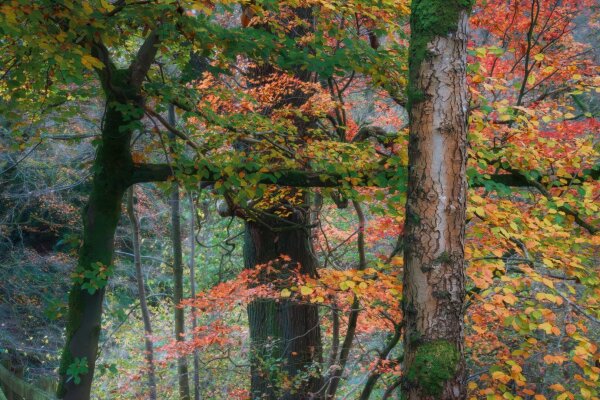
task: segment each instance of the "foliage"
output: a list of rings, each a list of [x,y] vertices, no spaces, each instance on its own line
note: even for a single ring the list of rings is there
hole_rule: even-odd
[[[243,11],[231,1],[37,1],[11,0],[0,4],[0,106],[2,117],[2,200],[2,243],[15,242],[44,254],[52,248],[74,253],[79,247],[78,229],[73,229],[87,178],[79,172],[88,169],[107,100],[104,74],[124,69],[154,30],[160,38],[159,53],[142,86],[143,110],[136,104],[119,104],[121,113],[143,117],[137,128],[131,159],[136,164],[166,162],[189,193],[202,189],[198,215],[184,215],[201,222],[202,229],[193,236],[203,245],[195,260],[202,272],[198,278],[199,295],[181,304],[197,312],[200,325],[179,344],[170,342],[170,244],[165,239],[168,226],[162,215],[167,184],[145,187],[138,203],[143,217],[145,267],[156,325],[165,400],[174,377],[170,367],[175,356],[201,350],[206,369],[207,396],[214,398],[245,398],[248,344],[244,306],[257,297],[319,305],[327,350],[333,350],[335,329],[342,338],[355,301],[360,305],[357,333],[361,346],[353,347],[341,393],[348,396],[367,376],[382,375],[375,392],[380,396],[401,375],[421,383],[433,396],[454,362],[433,369],[428,345],[435,354],[444,346],[422,343],[423,353],[412,371],[401,371],[401,346],[384,355],[381,351],[401,324],[401,240],[404,220],[407,106],[420,98],[406,86],[409,60],[413,69],[428,55],[426,45],[436,35],[453,31],[459,12],[473,7],[469,48],[470,128],[467,248],[468,303],[466,329],[470,399],[592,399],[598,396],[598,332],[600,285],[598,275],[600,168],[597,39],[589,35],[598,25],[598,10],[592,0],[520,0],[450,1],[444,10],[432,10],[430,19],[411,22],[418,46],[408,51],[409,7],[406,1],[243,1]],[[126,400],[141,393],[142,330],[135,306],[126,224],[115,241],[119,257],[113,266],[75,267],[73,277],[90,293],[108,286],[105,350],[101,355],[106,372],[98,378],[98,388]],[[216,218],[213,200],[219,196],[233,210],[251,219],[266,211],[285,218],[305,197],[306,191],[272,184],[284,176],[292,186],[310,172],[322,183],[333,177],[336,187],[314,189],[311,199],[316,221],[311,227],[321,267],[316,278],[301,275],[285,254],[268,264],[242,272],[240,221]],[[356,214],[336,206],[353,199],[368,207],[366,228],[357,228]],[[310,6],[315,12],[313,30],[308,32],[293,10]],[[358,232],[366,236],[366,269],[357,265]],[[51,232],[51,246],[31,245],[21,233],[40,239],[40,232]],[[178,124],[170,126],[162,116],[170,102],[177,105]],[[80,359],[68,367],[74,382],[87,372]],[[272,65],[265,79],[252,79],[253,70]],[[63,299],[56,299],[55,317],[63,315]],[[269,275],[270,285],[255,284],[259,274]],[[38,302],[37,296],[24,292],[19,301]],[[80,155],[71,161],[57,156],[71,151]],[[109,51],[110,63],[98,49],[99,43]],[[429,1],[413,1],[413,7],[429,7]],[[291,105],[294,98],[306,99],[299,107]],[[1,247],[18,254],[18,245]],[[66,132],[74,136],[61,144]]]
[[[79,358],[75,357],[73,361],[68,367],[67,372],[69,379],[72,379],[78,385],[81,381],[81,375],[86,375],[89,371],[88,362],[86,358]]]

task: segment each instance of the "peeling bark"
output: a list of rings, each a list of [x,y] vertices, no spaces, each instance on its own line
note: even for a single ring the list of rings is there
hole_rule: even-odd
[[[408,399],[464,399],[466,395],[463,332],[463,308],[465,293],[464,248],[466,201],[467,117],[466,51],[469,4],[463,1],[417,0],[412,3],[411,27],[412,31],[411,42],[410,89],[412,93],[410,108],[409,173],[406,211],[405,236],[403,308],[405,324],[404,345],[404,372],[403,391]],[[437,22],[441,23],[432,31],[423,32]],[[455,17],[454,21],[446,19]]]

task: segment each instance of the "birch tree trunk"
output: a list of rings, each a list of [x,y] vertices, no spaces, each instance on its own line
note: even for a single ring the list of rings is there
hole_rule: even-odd
[[[411,26],[408,106],[410,118],[409,163],[409,179],[406,206],[403,309],[405,325],[404,340],[404,378],[402,388],[406,399],[465,399],[466,393],[463,330],[463,314],[465,290],[464,249],[466,200],[467,120],[466,49],[469,11],[472,5],[470,0],[413,0],[411,7]]]

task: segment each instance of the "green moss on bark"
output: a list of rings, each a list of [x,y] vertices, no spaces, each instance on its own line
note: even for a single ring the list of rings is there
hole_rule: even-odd
[[[457,30],[460,14],[464,11],[469,12],[473,6],[475,0],[413,0],[411,6],[411,15],[410,19],[411,31],[411,36],[409,56],[409,84],[407,90],[407,108],[410,109],[413,104],[423,101],[425,98],[424,94],[420,89],[416,87],[416,80],[421,64],[428,54],[427,45],[436,37],[443,37]]]
[[[80,250],[77,272],[91,272],[90,276],[97,276],[97,270],[101,265],[108,266],[112,264],[114,234],[120,217],[122,197],[129,183],[133,170],[133,164],[129,143],[136,123],[142,116],[137,110],[136,97],[132,95],[132,91],[123,79],[124,73],[117,71],[111,87],[119,87],[120,96],[107,92],[108,105],[103,123],[102,141],[99,146],[93,168],[94,176],[91,193],[87,205],[83,211],[83,223],[84,227],[83,244]],[[57,393],[60,399],[69,395],[68,368],[74,362],[76,357],[89,359],[89,371],[85,377],[85,387],[90,386],[93,373],[101,320],[101,307],[104,290],[103,284],[91,291],[85,291],[87,278],[79,281],[74,280],[69,297],[69,312],[67,317],[66,344],[63,351],[59,371],[60,381]],[[130,102],[117,102],[122,98]],[[82,334],[82,325],[86,330]],[[76,335],[78,339],[72,344]]]
[[[67,321],[65,336],[69,339],[73,336],[74,332],[79,328],[83,311],[83,303],[81,299],[83,292],[80,290],[71,290],[69,294],[69,317]],[[66,372],[68,368],[73,362],[74,358],[67,343],[62,352],[59,369],[61,376],[66,376]],[[57,391],[57,395],[60,399],[65,395],[65,379],[60,379]]]
[[[418,346],[415,355],[414,359],[406,375],[407,380],[420,388],[425,395],[432,396],[438,396],[442,393],[445,383],[455,375],[460,358],[459,352],[455,345],[445,340],[438,340],[430,342],[424,343]]]

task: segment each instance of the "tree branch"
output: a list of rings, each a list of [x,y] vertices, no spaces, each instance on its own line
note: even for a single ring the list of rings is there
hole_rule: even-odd
[[[129,71],[131,76],[131,83],[135,88],[139,89],[154,60],[158,50],[158,45],[160,42],[160,38],[158,32],[160,25],[158,27],[151,31],[140,48],[135,58],[129,67]]]
[[[198,150],[199,148],[187,135],[177,129],[158,113],[148,107],[144,106],[143,108],[148,115],[157,119],[161,122],[161,123],[169,132],[182,139],[193,149]]]
[[[350,186],[347,174],[313,171],[284,169],[280,170],[273,169],[265,172],[265,177],[255,183],[271,184],[294,187],[330,187],[355,186],[370,186],[375,187],[380,186],[372,178],[383,173],[387,179],[397,178],[398,171],[393,169],[375,169],[366,172],[360,177],[352,177],[353,182]],[[177,171],[178,167],[165,164],[135,164],[130,184],[156,181],[157,182],[166,181],[173,176],[173,171]],[[507,186],[516,188],[537,187],[542,184],[536,181],[529,180],[519,172],[508,174],[490,174],[488,178],[475,180],[469,183],[471,188],[484,187],[485,181],[490,181]],[[226,177],[219,172],[221,168],[216,165],[207,165],[201,168],[179,171],[185,175],[199,175],[204,185],[210,184]],[[579,176],[580,179],[591,178],[597,181],[600,171],[600,165]],[[241,166],[234,173],[244,172],[252,175],[258,171]]]
[[[341,187],[346,179],[343,175],[339,174],[317,173],[319,172],[296,170],[273,170],[265,173],[265,177],[256,183],[271,184],[283,186],[298,187]],[[163,182],[173,178],[173,171],[178,171],[177,167],[166,164],[135,164],[133,172],[129,184],[149,182]],[[210,167],[180,171],[185,175],[200,175],[203,187],[213,183],[220,179],[227,178],[219,172],[213,172],[220,169],[214,166],[214,169]],[[247,170],[241,167],[238,172],[255,173],[255,170]],[[365,178],[361,186],[366,186],[369,181]]]
[[[569,207],[564,205],[559,207],[558,206],[558,210],[563,212],[568,215],[572,216],[577,224],[588,231],[590,234],[594,235],[600,232],[600,228],[597,227],[589,223],[582,218],[578,212],[573,210]],[[520,175],[529,182],[530,186],[534,187],[545,197],[549,200],[553,199],[552,195],[546,187],[538,181],[529,179],[517,171],[510,171],[515,175]],[[600,168],[598,166],[590,171],[596,172],[596,176],[600,172]]]

